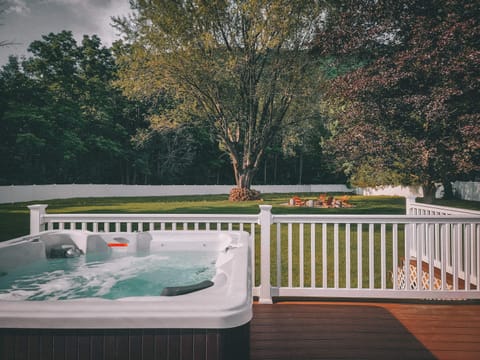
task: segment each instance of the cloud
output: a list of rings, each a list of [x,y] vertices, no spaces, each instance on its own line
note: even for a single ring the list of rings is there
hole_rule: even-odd
[[[23,15],[30,13],[30,9],[26,2],[22,0],[7,0],[5,3],[5,7],[4,14],[6,15],[14,13],[14,14]]]
[[[0,0],[0,4],[5,5],[4,9],[9,9],[9,16],[4,12],[0,19],[2,23],[0,41],[7,41],[15,43],[15,45],[0,47],[0,67],[5,63],[11,54],[20,56],[27,55],[27,47],[32,41],[41,39],[41,35],[46,35],[52,32],[57,33],[63,30],[71,30],[78,43],[82,40],[83,35],[98,35],[105,46],[109,46],[118,38],[115,30],[112,26],[112,16],[122,16],[130,13],[129,0]]]

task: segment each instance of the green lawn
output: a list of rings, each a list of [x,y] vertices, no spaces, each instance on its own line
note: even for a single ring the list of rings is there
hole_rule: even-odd
[[[293,194],[263,194],[263,201],[256,201],[235,203],[229,202],[226,195],[154,197],[106,198],[82,198],[41,201],[26,203],[6,204],[0,205],[0,241],[6,240],[28,234],[29,230],[29,211],[27,206],[36,203],[48,204],[47,212],[52,213],[185,213],[226,214],[255,214],[259,212],[258,204],[272,204],[272,213],[279,214],[338,214],[342,213],[355,214],[403,214],[405,210],[405,200],[400,197],[374,197],[352,196],[351,202],[356,207],[345,209],[319,209],[291,207],[285,205]],[[296,194],[306,199],[313,199],[319,194]]]
[[[339,208],[325,209],[290,207],[284,205],[294,194],[263,194],[263,201],[258,201],[235,203],[229,202],[226,195],[154,197],[104,198],[79,198],[60,200],[39,201],[28,203],[0,204],[0,242],[29,233],[29,212],[27,206],[34,203],[43,203],[48,204],[47,212],[52,213],[180,213],[231,214],[239,213],[244,214],[255,214],[259,212],[258,204],[269,204],[273,206],[272,213],[278,214],[405,214],[405,199],[401,197],[377,196],[352,196],[351,203],[356,206],[352,208]],[[480,210],[480,202],[456,200],[449,201],[437,200],[438,205],[458,207]],[[305,199],[313,199],[319,194],[310,194],[295,194]]]

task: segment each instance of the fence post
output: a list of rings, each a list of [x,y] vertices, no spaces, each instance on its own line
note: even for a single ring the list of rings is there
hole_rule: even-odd
[[[416,203],[416,197],[406,197],[406,215],[413,215],[414,213],[413,205]]]
[[[45,215],[47,206],[49,205],[43,204],[39,204],[35,205],[31,205],[27,207],[30,209],[30,234],[33,235],[37,234],[42,231],[44,230],[43,227],[43,216]]]
[[[272,304],[270,276],[270,267],[271,263],[270,258],[270,243],[271,239],[270,234],[270,230],[272,222],[271,210],[272,206],[270,205],[259,205],[260,209],[259,222],[261,230],[261,234],[260,239],[261,243],[260,250],[260,279],[259,304]]]

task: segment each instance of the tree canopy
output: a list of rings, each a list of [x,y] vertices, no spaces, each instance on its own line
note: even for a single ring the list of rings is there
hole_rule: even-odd
[[[85,36],[79,46],[70,32],[64,31],[57,34],[44,35],[41,40],[35,41],[28,47],[33,56],[21,61],[12,56],[0,73],[2,110],[0,116],[3,131],[0,136],[2,183],[35,183],[96,182],[109,176],[109,181],[116,182],[126,179],[122,163],[128,157],[130,137],[128,128],[131,106],[119,90],[113,88],[110,83],[115,76],[116,67],[111,51],[103,46],[97,36]]]
[[[157,0],[151,1],[140,0],[132,2],[137,14],[129,19],[117,20],[118,26],[123,29],[131,45],[120,60],[119,84],[125,93],[135,98],[146,98],[163,93],[169,94],[175,101],[175,106],[162,114],[151,118],[152,125],[159,128],[173,126],[179,122],[195,118],[205,122],[218,139],[221,149],[229,154],[238,187],[249,188],[270,144],[281,128],[302,120],[302,114],[291,112],[292,104],[315,94],[311,88],[319,81],[313,66],[315,59],[308,51],[316,29],[319,25],[322,10],[317,1],[278,1],[256,0],[241,1]]]
[[[153,126],[147,119],[163,116],[164,108],[171,112],[176,106],[176,100],[165,93],[143,100],[129,100],[111,83],[117,79],[116,54],[123,51],[120,42],[107,49],[96,36],[85,36],[79,44],[68,31],[46,35],[31,44],[29,57],[22,59],[10,57],[9,62],[0,69],[0,184],[95,183],[158,184],[234,184],[228,157],[222,152],[209,125],[200,121],[184,121],[175,126]],[[298,138],[280,134],[269,146],[262,167],[264,171],[258,181],[265,184],[282,183],[329,181],[331,174],[321,170],[319,155],[305,146],[290,149]],[[300,166],[302,162],[313,166]]]
[[[432,194],[435,182],[447,183],[459,177],[478,174],[480,169],[480,106],[477,100],[480,96],[480,54],[479,50],[480,28],[480,9],[476,1],[435,0],[423,1],[412,0],[400,1],[383,0],[379,1],[340,1],[341,5],[333,12],[325,31],[330,31],[330,43],[317,42],[320,54],[335,56],[334,64],[345,64],[347,56],[356,60],[356,66],[334,78],[326,92],[325,106],[332,116],[331,130],[334,135],[329,143],[331,152],[355,184],[366,186],[397,184],[422,184],[426,194]],[[353,12],[360,16],[352,17]]]
[[[423,184],[427,196],[434,188],[434,183],[463,179],[474,179],[480,175],[480,23],[480,10],[474,0],[337,0],[333,1],[239,0],[202,1],[198,0],[131,0],[134,12],[130,17],[114,21],[125,37],[110,48],[103,46],[98,36],[85,36],[79,44],[68,31],[44,36],[30,45],[31,57],[20,59],[12,57],[0,71],[0,184],[92,182],[171,184],[235,183],[244,190],[254,183],[292,183],[343,181],[342,175],[334,174],[334,166],[348,176],[352,184],[362,186]]]

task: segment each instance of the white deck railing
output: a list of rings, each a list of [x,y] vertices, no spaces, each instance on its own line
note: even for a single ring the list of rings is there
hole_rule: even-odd
[[[434,205],[430,204],[418,203],[412,198],[406,198],[406,213],[410,215],[469,215],[480,216],[480,211],[465,209],[443,206]]]
[[[473,224],[468,224],[453,226],[424,225],[418,226],[412,230],[411,255],[417,258],[417,254],[422,254],[418,257],[428,264],[433,263],[433,267],[440,268],[443,263],[447,273],[452,274],[455,272],[454,255],[451,249],[456,246],[460,246],[458,250],[462,255],[456,260],[459,262],[458,271],[455,276],[465,281],[465,276],[469,274],[475,281],[479,273],[477,269],[479,260],[479,256],[475,256],[478,252],[480,237],[479,229]],[[408,215],[441,216],[473,216],[480,217],[480,211],[427,204],[422,203],[418,203],[411,199],[407,199],[406,204],[406,210]],[[441,254],[441,246],[445,245],[445,257],[442,261]],[[432,239],[433,247],[431,250],[426,245],[428,239]],[[477,241],[467,241],[464,239],[477,239]],[[471,250],[467,250],[466,246],[471,246]],[[420,238],[420,244],[416,240]]]
[[[252,251],[254,294],[263,303],[270,303],[275,296],[290,297],[335,297],[453,299],[480,299],[480,215],[449,215],[279,215],[271,214],[271,205],[260,205],[260,213],[256,215],[174,214],[46,214],[46,205],[32,205],[31,209],[31,234],[44,230],[71,229],[111,232],[115,231],[180,230],[242,230],[251,233]]]

